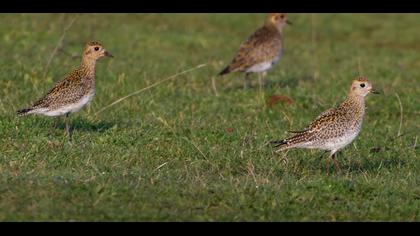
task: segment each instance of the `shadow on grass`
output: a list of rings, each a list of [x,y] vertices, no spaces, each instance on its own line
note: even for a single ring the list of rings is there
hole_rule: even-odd
[[[390,170],[403,166],[407,164],[407,161],[401,158],[397,157],[389,157],[385,158],[377,157],[374,158],[368,157],[369,159],[362,160],[361,163],[353,162],[344,166],[350,172],[377,172],[381,170],[382,169],[386,169]]]
[[[75,119],[70,119],[70,127],[72,131],[85,132],[93,132],[102,133],[113,127],[115,124],[111,122],[101,121],[100,121],[96,123],[92,123],[82,118],[73,118]],[[64,124],[64,120],[60,120],[59,124],[55,127],[60,130],[64,130],[65,126]]]
[[[364,173],[379,173],[382,169],[391,170],[408,165],[407,160],[398,156],[393,156],[381,157],[379,153],[374,155],[364,156],[360,157],[348,156],[348,158],[345,158],[343,153],[338,153],[337,159],[342,171],[341,175],[354,174],[358,175]],[[298,165],[311,169],[311,171],[319,172],[327,174],[327,167],[326,162],[329,157],[328,153],[324,153],[320,151],[312,155],[313,159],[308,162],[304,160],[297,160],[299,161]],[[330,158],[330,172],[332,176],[340,175],[335,166],[332,160]]]
[[[407,161],[397,156],[393,157],[389,157],[383,158],[378,154],[373,156],[371,155],[367,157],[360,157],[360,161],[353,160],[354,161],[345,160],[347,161],[341,160],[340,162],[340,156],[338,156],[338,159],[344,174],[348,174],[355,173],[353,174],[370,173],[377,173],[383,169],[391,170],[397,168],[407,165]],[[348,157],[351,158],[353,157]]]
[[[279,88],[291,87],[292,89],[297,87],[300,81],[310,81],[315,79],[311,76],[305,76],[301,78],[293,77],[276,77],[268,75],[265,79],[263,86],[264,89],[274,88],[278,87]],[[235,80],[236,82],[232,85],[223,89],[224,91],[229,92],[244,89],[245,77],[244,75],[237,75],[231,78],[225,77],[219,77],[222,79]],[[258,75],[251,75],[247,89],[259,89],[260,85],[259,84]]]

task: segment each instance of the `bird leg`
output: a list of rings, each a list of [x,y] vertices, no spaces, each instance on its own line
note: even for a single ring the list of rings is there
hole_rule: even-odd
[[[261,78],[260,87],[264,87],[266,84],[266,82],[267,72],[265,71],[261,73]]]
[[[331,159],[327,158],[326,162],[327,176],[331,175],[330,174],[330,160]]]
[[[261,92],[263,87],[263,74],[262,73],[258,73],[259,86],[259,90],[261,94]]]
[[[65,116],[65,132],[66,134],[69,138],[71,141],[71,132],[69,122],[69,117],[70,113],[67,113]]]
[[[250,84],[250,77],[249,79],[250,73],[246,73],[245,75],[244,88],[245,89],[247,89],[249,84]]]
[[[259,74],[258,79],[259,77],[259,94],[261,101],[262,104],[264,104],[264,99],[265,93],[264,95],[263,87],[265,86],[264,79],[266,73],[264,72],[260,73],[257,74]]]
[[[341,168],[337,160],[336,159],[336,153],[334,153],[331,157],[334,162],[334,164],[339,173],[341,174],[342,172]]]
[[[323,158],[325,154],[327,154],[328,151],[324,151],[326,152],[323,152],[319,158],[320,159],[322,159]],[[329,162],[327,158],[327,163],[329,166]],[[329,171],[327,167],[327,173]]]

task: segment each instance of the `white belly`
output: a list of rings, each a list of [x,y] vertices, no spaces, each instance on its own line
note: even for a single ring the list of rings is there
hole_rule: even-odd
[[[253,66],[249,68],[246,72],[249,73],[257,73],[264,72],[268,70],[272,67],[272,63],[270,62],[263,62],[265,63],[260,63]]]
[[[96,93],[92,92],[81,99],[78,102],[64,106],[54,110],[50,110],[46,108],[44,109],[40,109],[33,112],[35,113],[53,117],[58,116],[62,116],[71,113],[77,112],[86,105],[90,103],[92,100],[95,94]]]
[[[345,147],[351,143],[358,135],[360,131],[353,131],[355,132],[350,132],[343,136],[332,139],[320,141],[316,141],[304,143],[301,144],[296,146],[297,147],[301,148],[316,149],[333,151],[334,150],[336,151],[341,149]]]
[[[321,149],[328,150],[338,150],[343,148],[350,144],[354,139],[358,136],[359,132],[353,132],[338,138],[332,139],[334,140],[329,140],[323,144],[323,148]]]
[[[282,53],[281,53],[271,61],[264,62],[262,63],[256,64],[252,66],[248,69],[247,68],[246,73],[257,73],[264,72],[269,70],[275,65],[278,63],[281,57]]]

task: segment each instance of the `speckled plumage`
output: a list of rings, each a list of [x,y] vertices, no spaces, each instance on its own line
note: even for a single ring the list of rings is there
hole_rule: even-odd
[[[272,68],[280,59],[283,53],[282,36],[283,26],[290,21],[287,20],[287,15],[283,13],[270,13],[268,16],[264,26],[258,29],[243,43],[241,45],[236,55],[232,61],[219,75],[224,75],[233,72],[243,72],[247,74],[252,73],[258,73],[265,72]]]
[[[88,96],[95,93],[95,73],[94,68],[90,68],[83,65],[77,69],[72,72],[63,80],[59,82],[42,98],[36,102],[34,104],[25,115],[28,114],[37,113],[46,115],[50,112],[56,111],[64,107],[73,105],[84,98],[82,97]],[[63,115],[67,112],[64,112],[64,114],[54,115],[50,116],[56,116]]]
[[[47,94],[32,105],[31,107],[24,109],[18,111],[18,115],[21,116],[33,114],[39,114],[47,116],[62,116],[79,111],[82,107],[88,104],[92,100],[95,93],[95,68],[97,60],[105,56],[113,56],[106,51],[100,43],[96,42],[89,42],[84,49],[82,63],[80,67],[70,73],[62,80],[55,85]]]
[[[327,150],[331,152],[331,156],[335,162],[335,153],[349,144],[357,137],[361,130],[364,116],[365,114],[365,97],[368,93],[373,92],[371,83],[365,78],[361,77],[353,81],[347,99],[338,106],[338,107],[330,109],[322,113],[309,125],[302,131],[296,132],[295,135],[285,140],[273,142],[279,148],[278,151],[294,148],[303,148]]]

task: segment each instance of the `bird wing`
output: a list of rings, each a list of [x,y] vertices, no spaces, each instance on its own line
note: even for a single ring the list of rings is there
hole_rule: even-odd
[[[242,43],[236,55],[232,61],[229,66],[229,71],[243,71],[256,64],[261,63],[273,58],[278,55],[281,48],[281,39],[279,38],[273,37],[274,32],[271,31],[264,27],[262,27],[252,34],[246,41]],[[272,49],[271,44],[276,45],[278,48],[275,50]]]
[[[63,104],[69,103],[76,98],[79,98],[81,94],[79,94],[81,90],[80,91],[80,86],[82,86],[81,77],[77,70],[67,76],[62,80],[56,83],[52,89],[43,97],[33,104],[32,108],[34,109],[39,108],[48,107],[59,100]]]
[[[329,138],[342,135],[345,129],[340,129],[340,126],[344,126],[348,121],[347,115],[345,111],[339,107],[335,108],[332,108],[323,112],[312,122],[301,131],[292,131],[295,135],[289,138],[285,139],[281,141],[274,142],[278,147],[282,150],[290,148],[299,143],[306,142],[310,142],[318,138]]]
[[[298,131],[288,131],[288,132],[296,134],[300,134],[310,132],[314,132],[322,128],[322,124],[324,124],[326,120],[330,119],[331,116],[336,113],[336,108],[332,108],[323,112],[308,125],[302,130]]]
[[[335,108],[331,108],[321,113],[318,117],[307,126],[306,130],[311,130],[315,131],[316,130],[320,130],[331,120],[337,115],[337,109]]]

